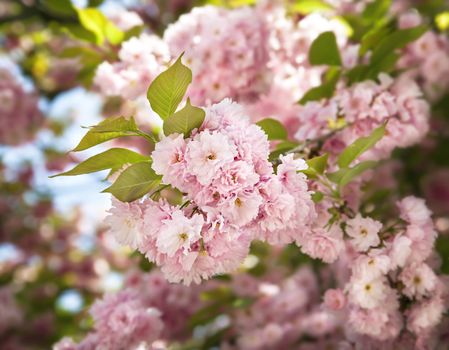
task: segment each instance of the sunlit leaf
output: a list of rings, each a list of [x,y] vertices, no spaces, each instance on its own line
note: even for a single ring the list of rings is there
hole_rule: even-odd
[[[123,171],[112,185],[103,191],[110,193],[119,200],[123,202],[130,202],[140,198],[158,186],[162,178],[156,174],[151,167],[151,163],[149,161],[145,161],[133,164]]]
[[[173,65],[163,72],[153,81],[148,90],[147,95],[148,99],[153,110],[155,112],[164,120],[173,115],[186,92],[188,86],[192,80],[192,73],[189,68],[182,64],[182,54]]]
[[[271,118],[267,118],[255,123],[260,127],[261,127],[268,137],[268,140],[285,140],[288,138],[288,134],[286,129],[285,128],[282,123],[277,120]]]
[[[110,140],[121,137],[126,136],[132,136],[134,132],[139,131],[132,116],[129,120],[123,117],[113,118],[106,119],[97,125],[91,128],[76,147],[72,151],[81,151]]]
[[[315,65],[322,65],[341,66],[342,63],[339,50],[337,45],[335,33],[329,31],[321,34],[314,40],[310,48],[308,57],[310,64]]]
[[[180,134],[184,134],[185,137],[188,137],[193,129],[198,128],[202,125],[205,117],[205,113],[203,109],[191,105],[189,98],[184,108],[172,115],[167,118],[164,122],[163,126],[164,134],[168,135],[176,133]]]
[[[149,158],[140,154],[127,149],[119,148],[113,148],[91,157],[77,165],[71,170],[50,177],[65,176],[72,176],[91,173],[109,169],[116,169],[120,168],[124,165],[144,161],[149,161]]]
[[[386,125],[384,124],[373,131],[370,135],[366,137],[362,137],[358,139],[347,147],[343,151],[338,158],[338,164],[340,168],[346,168],[356,159],[362,154],[371,148],[383,137],[385,133],[385,129]]]

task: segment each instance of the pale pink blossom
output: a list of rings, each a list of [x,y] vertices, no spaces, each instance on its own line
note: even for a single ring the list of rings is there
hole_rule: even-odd
[[[370,309],[376,308],[381,306],[383,302],[387,299],[389,291],[386,282],[385,278],[380,277],[373,279],[369,279],[365,277],[360,278],[355,278],[351,279],[350,284],[349,291],[352,302],[358,305],[363,308]]]
[[[227,136],[221,133],[215,132],[211,133],[207,131],[203,131],[196,136],[193,140],[188,143],[186,152],[187,164],[187,168],[190,173],[196,176],[196,179],[203,185],[209,185],[215,175],[221,166],[229,162],[233,161],[236,155],[236,147],[232,144]]]
[[[418,265],[414,264],[405,267],[399,276],[400,281],[404,284],[404,288],[402,291],[402,293],[410,298],[415,298],[420,301],[424,297],[429,295],[436,287],[437,282],[437,278],[435,274],[431,268],[426,264],[423,263]]]
[[[351,242],[357,250],[362,252],[367,250],[371,247],[379,245],[380,241],[380,238],[378,234],[382,227],[382,224],[379,222],[370,218],[363,218],[359,212],[354,218],[347,221],[346,229],[346,233],[352,238]]]
[[[437,325],[440,321],[442,317],[445,308],[442,298],[436,297],[431,299],[423,301],[412,306],[407,321],[407,328],[414,333],[418,335],[424,332],[427,332]]]
[[[325,292],[324,297],[324,305],[331,310],[340,310],[344,308],[346,304],[346,297],[341,289],[330,289]]]
[[[172,213],[170,219],[163,220],[163,225],[159,231],[156,243],[159,252],[166,254],[171,257],[178,251],[182,250],[183,254],[187,254],[189,252],[191,245],[198,241],[201,237],[201,232],[204,221],[201,215],[195,214],[188,219],[181,210],[177,210]]]
[[[425,204],[424,200],[413,196],[409,196],[401,200],[398,205],[402,219],[411,224],[416,224],[414,225],[421,226],[427,224],[431,218],[431,213]]]
[[[339,256],[344,247],[341,230],[337,227],[332,227],[329,231],[322,228],[318,228],[314,229],[312,233],[304,239],[300,239],[301,246],[304,253],[309,255],[313,258],[320,259],[327,263],[331,263],[338,259]]]
[[[109,227],[109,231],[116,239],[120,244],[127,245],[134,249],[136,249],[141,243],[143,239],[143,209],[139,202],[136,201],[131,203],[121,202],[113,197],[112,202],[112,207],[108,210],[109,215],[105,218],[105,224]]]

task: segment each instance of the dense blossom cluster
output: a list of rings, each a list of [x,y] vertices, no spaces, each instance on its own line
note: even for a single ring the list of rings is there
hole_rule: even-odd
[[[164,40],[168,47],[172,57],[177,57],[185,51],[185,61],[192,70],[194,75],[194,81],[190,95],[195,103],[217,102],[226,97],[237,99],[253,98],[262,91],[266,90],[267,84],[266,68],[269,56],[267,44],[267,29],[262,19],[253,9],[247,8],[228,10],[211,6],[195,8],[188,14],[183,15],[175,24],[169,26],[164,34]]]
[[[195,8],[189,13],[181,16],[178,21],[169,26],[161,39],[154,35],[143,34],[139,39],[133,38],[123,44],[119,56],[120,61],[113,63],[103,62],[96,71],[95,82],[103,94],[108,96],[115,95],[135,99],[144,94],[148,85],[167,63],[184,53],[184,61],[193,71],[193,82],[187,94],[193,102],[201,105],[218,102],[225,98],[231,98],[244,105],[253,121],[272,115],[288,124],[297,125],[296,116],[298,112],[296,101],[311,87],[320,85],[323,67],[313,67],[308,63],[307,56],[311,44],[318,35],[326,31],[336,32],[339,47],[345,47],[347,43],[347,30],[338,20],[327,18],[319,14],[311,14],[298,21],[294,20],[288,16],[284,7],[279,2],[261,1],[255,8],[245,7],[232,10],[210,6]]]
[[[26,90],[22,82],[15,73],[16,67],[8,66],[4,67],[0,67],[0,144],[9,145],[19,145],[30,141],[34,132],[43,125],[43,117],[38,105],[38,96],[35,92]]]
[[[298,116],[300,125],[295,135],[298,140],[311,140],[323,138],[330,135],[327,139],[323,149],[332,154],[338,153],[345,147],[358,138],[367,135],[376,128],[386,122],[387,134],[370,153],[371,157],[375,159],[388,157],[393,149],[397,147],[408,147],[418,142],[425,136],[429,129],[429,106],[417,84],[411,78],[404,76],[394,79],[382,73],[379,77],[380,82],[368,81],[357,83],[349,87],[341,86],[332,98],[322,100],[318,102],[310,102],[301,108]],[[345,127],[340,131],[342,122]]]
[[[432,31],[428,31],[420,38],[408,46],[399,63],[399,67],[412,67],[412,69],[407,73],[416,79],[430,100],[438,100],[449,86],[449,41],[447,37],[441,34],[438,34]],[[417,13],[412,12],[401,16],[399,20],[401,28],[407,28],[417,26],[423,21]]]
[[[347,332],[352,332],[359,342],[368,344],[402,339],[398,336],[406,330],[412,333],[424,343],[438,324],[448,301],[446,281],[436,275],[430,266],[434,265],[433,247],[437,235],[430,217],[430,212],[422,200],[415,197],[406,197],[398,203],[401,218],[387,227],[375,220],[358,215],[354,218],[346,221],[346,233],[351,237],[341,264],[347,264],[349,279],[340,290],[326,293],[326,302],[332,309],[348,311],[340,314],[347,318]],[[413,301],[409,305],[406,301]]]
[[[124,42],[118,54],[120,61],[114,63],[110,63],[106,61],[99,65],[94,81],[97,86],[104,95],[109,96],[122,96],[126,99],[135,99],[143,94],[146,90],[149,84],[164,68],[164,64],[170,60],[169,54],[166,46],[158,36],[143,33],[138,37],[134,37],[129,40]]]
[[[95,234],[81,213],[60,214],[40,174],[12,159],[13,167],[0,166],[0,347],[47,349],[56,338],[55,350],[194,349],[253,350],[290,349],[399,349],[436,350],[448,348],[449,246],[447,144],[449,72],[448,9],[438,0],[419,5],[416,1],[329,0],[319,1],[258,0],[254,4],[241,6],[239,1],[220,1],[225,7],[211,6],[192,8],[194,1],[179,0],[166,2],[148,0],[127,9],[92,1],[85,7],[45,4],[33,15],[34,7],[18,4],[3,25],[0,34],[12,60],[22,66],[25,77],[9,68],[0,68],[0,147],[0,159],[11,158],[9,152],[38,147],[49,171],[62,171],[71,160],[61,160],[60,138],[69,122],[59,120],[60,104],[59,93],[79,85],[102,94],[107,119],[90,128],[75,150],[102,149],[59,177],[109,170],[107,191],[113,195],[112,206]],[[44,125],[47,129],[33,145],[22,147]],[[15,19],[30,15],[30,33]],[[45,124],[41,112],[52,114]],[[78,23],[58,23],[70,17]],[[51,148],[55,136],[58,150]]]
[[[267,137],[259,127],[250,123],[241,106],[227,99],[206,109],[206,117],[202,126],[186,139],[181,135],[175,134],[167,136],[158,143],[152,155],[154,171],[163,176],[162,181],[185,193],[186,205],[173,206],[162,200],[156,202],[149,199],[128,204],[115,201],[108,220],[112,230],[121,242],[138,249],[152,261],[156,262],[170,281],[189,284],[193,281],[199,283],[201,279],[236,269],[247,255],[251,240],[258,238],[277,244],[299,241],[309,233],[308,227],[315,214],[305,176],[296,171],[308,168],[303,160],[293,159],[293,155],[283,157],[275,175],[269,159],[269,146]]]
[[[107,295],[102,299],[95,302],[90,309],[90,313],[94,321],[94,330],[78,343],[67,337],[58,342],[54,347],[55,350],[83,350],[104,349],[115,350],[133,348],[141,346],[148,346],[152,349],[163,349],[164,339],[182,339],[185,335],[185,328],[190,316],[199,309],[201,304],[198,296],[203,287],[188,287],[169,283],[159,272],[152,272],[148,274],[131,273],[127,276],[124,289],[116,293]]]

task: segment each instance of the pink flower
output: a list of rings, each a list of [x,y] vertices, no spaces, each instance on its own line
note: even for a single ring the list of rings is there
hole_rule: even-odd
[[[114,198],[112,200],[112,206],[108,211],[110,215],[106,217],[105,222],[109,227],[109,231],[116,239],[120,244],[127,245],[135,249],[140,245],[143,239],[143,208],[137,201],[129,203],[122,202]]]
[[[163,225],[160,230],[156,241],[156,245],[159,251],[160,252],[166,254],[171,257],[178,251],[182,250],[184,254],[187,254],[190,250],[191,245],[198,241],[201,237],[201,232],[204,222],[202,215],[194,214],[191,218],[187,218],[182,211],[176,210],[171,215],[170,219],[163,220]]]
[[[344,308],[346,304],[346,298],[342,290],[338,289],[330,289],[325,292],[324,297],[324,305],[328,308],[332,310],[340,310]]]
[[[251,192],[241,191],[236,193],[231,197],[221,202],[222,210],[223,214],[228,218],[230,222],[239,226],[243,226],[248,224],[255,218],[256,218],[259,212],[259,208],[262,203],[262,198],[257,192]]]
[[[184,176],[185,169],[186,165],[185,160],[185,154],[186,144],[182,135],[175,135],[170,135],[164,138],[155,145],[155,149],[151,155],[153,160],[152,167],[156,173],[163,176],[162,180],[165,183],[173,183],[176,187],[180,182],[179,178]]]
[[[360,309],[352,309],[349,314],[349,318],[348,322],[352,329],[361,334],[368,335],[372,337],[377,337],[381,336],[383,330],[389,319],[388,313],[381,309],[368,310]]]
[[[350,290],[349,291],[352,302],[358,305],[363,308],[370,309],[376,308],[381,306],[383,302],[387,299],[389,291],[389,287],[387,287],[385,278],[379,277],[374,279],[370,279],[366,277],[360,278],[352,278],[349,285]]]
[[[407,321],[407,328],[412,332],[418,335],[424,332],[427,332],[437,325],[440,321],[445,309],[445,307],[442,298],[436,297],[416,304],[411,308]]]
[[[390,248],[389,257],[391,262],[392,268],[400,267],[404,267],[408,259],[412,253],[412,249],[411,248],[412,244],[412,240],[407,237],[400,234],[395,236],[392,242]]]
[[[386,275],[391,268],[391,262],[389,257],[381,250],[372,250],[369,255],[360,255],[354,262],[352,266],[353,275],[359,278],[368,279],[368,280],[377,278],[383,275]]]
[[[379,222],[370,218],[363,218],[359,212],[355,218],[351,219],[347,221],[346,232],[352,238],[351,243],[353,244],[357,251],[366,251],[371,247],[379,245],[380,241],[378,234],[382,227],[382,224]]]
[[[427,224],[431,218],[431,214],[430,210],[425,206],[425,200],[410,196],[401,200],[398,204],[399,209],[401,218],[407,222],[413,224],[420,226]]]
[[[300,240],[303,252],[313,258],[317,258],[322,260],[327,263],[331,263],[338,259],[339,256],[344,247],[341,230],[337,227],[333,227],[330,231],[326,231],[326,230],[322,228],[318,228],[314,229],[311,235],[305,238]]]
[[[44,126],[44,120],[39,108],[38,102],[39,102],[38,96],[33,90],[29,91],[26,90],[16,65],[12,63],[0,66],[0,144],[5,145],[18,145],[32,141],[34,134],[38,128]]]
[[[131,348],[136,346],[143,342],[150,344],[159,337],[163,327],[160,317],[161,315],[159,311],[153,308],[147,308],[136,292],[128,290],[123,290],[117,294],[105,296],[102,300],[98,301],[92,306],[90,311],[95,323],[95,332],[90,334],[92,336],[87,338],[80,344],[81,350],[86,342],[92,341],[96,344],[96,348],[120,349],[125,348]]]
[[[403,270],[399,276],[400,281],[401,280],[405,287],[402,292],[402,293],[410,298],[414,297],[419,300],[426,296],[436,288],[437,278],[435,274],[431,268],[423,263],[418,265],[414,264],[408,266]]]
[[[203,185],[209,185],[217,173],[221,166],[229,162],[233,161],[236,155],[236,149],[227,136],[221,133],[215,132],[211,133],[207,131],[203,131],[193,138],[194,139],[188,143],[186,154],[187,168],[190,173],[196,176],[196,180]]]

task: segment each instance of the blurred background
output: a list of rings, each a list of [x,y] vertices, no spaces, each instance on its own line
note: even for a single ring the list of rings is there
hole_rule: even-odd
[[[70,9],[70,4],[79,7],[95,7],[130,37],[145,30],[160,33],[183,13],[208,1],[180,0],[72,0],[1,0],[0,5],[0,277],[0,349],[47,349],[64,335],[76,335],[92,326],[84,308],[105,292],[119,289],[123,282],[124,272],[137,266],[145,271],[151,268],[146,260],[117,245],[105,232],[101,223],[110,204],[110,195],[103,194],[105,173],[69,178],[49,179],[49,175],[62,171],[74,162],[94,154],[88,150],[81,155],[70,153],[85,132],[80,126],[91,126],[120,109],[122,101],[102,97],[90,88],[96,67],[105,60],[116,58],[120,43],[97,46],[84,31]],[[436,215],[439,231],[449,232],[449,99],[446,91],[433,106],[432,130],[427,141],[420,145],[394,154],[401,166],[394,171],[394,183],[402,193],[423,196]],[[423,1],[422,12],[430,17],[440,12],[444,1]],[[442,256],[449,257],[449,239],[444,235],[439,239],[438,248]],[[443,271],[449,274],[449,260],[443,260]],[[209,1],[220,5],[226,1]],[[148,128],[158,127],[149,123]]]

